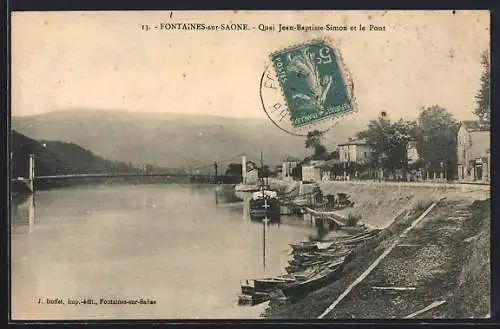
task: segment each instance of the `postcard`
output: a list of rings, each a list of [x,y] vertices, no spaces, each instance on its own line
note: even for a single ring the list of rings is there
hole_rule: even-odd
[[[10,253],[11,320],[254,319],[457,319],[490,317],[490,12],[483,10],[395,11],[164,11],[79,11],[13,12],[11,16]]]

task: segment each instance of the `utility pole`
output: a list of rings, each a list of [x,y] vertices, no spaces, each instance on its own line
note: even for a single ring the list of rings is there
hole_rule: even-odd
[[[261,184],[262,196],[265,200],[264,186],[263,169],[263,153],[261,149],[261,160],[260,158],[261,164],[261,178],[260,176]],[[266,207],[267,205],[267,201],[265,204]],[[266,208],[265,208],[267,212],[267,207]]]
[[[263,267],[265,271],[266,263],[266,231],[267,225],[269,220],[267,216],[268,208],[270,207],[267,203],[267,199],[264,199],[264,203],[263,207],[265,208],[265,216],[263,220]]]
[[[246,184],[246,156],[243,155],[242,158],[242,184]]]
[[[265,215],[263,221],[263,268],[265,271],[266,246],[266,229],[268,221],[268,217],[267,217],[269,205],[268,205],[264,190],[263,166],[263,153],[261,149],[261,184],[262,196],[264,201],[264,205],[263,206],[265,210]]]
[[[214,161],[214,165],[215,179],[215,183],[217,183],[218,171],[218,166],[216,161]]]
[[[34,192],[34,186],[35,168],[35,159],[34,154],[29,154],[29,158],[28,171],[29,169],[28,176],[28,180],[29,188],[31,192]]]

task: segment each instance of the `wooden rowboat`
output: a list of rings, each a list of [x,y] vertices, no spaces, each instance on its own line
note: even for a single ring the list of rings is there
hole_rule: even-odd
[[[281,290],[286,297],[294,297],[307,294],[330,282],[339,278],[342,272],[343,268],[343,260],[330,265],[323,269],[314,275],[310,278],[304,281],[300,282],[281,288]]]

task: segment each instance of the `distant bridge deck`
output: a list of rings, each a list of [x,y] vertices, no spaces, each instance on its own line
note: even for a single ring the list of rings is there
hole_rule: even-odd
[[[95,173],[93,174],[73,174],[57,175],[35,176],[34,178],[35,180],[56,179],[82,178],[96,178],[119,177],[190,177],[194,176],[199,177],[216,177],[213,175],[202,174],[172,173]]]
[[[185,177],[208,178],[215,178],[221,176],[217,176],[208,174],[199,174],[177,173],[94,173],[90,174],[73,174],[53,175],[35,176],[33,180],[43,180],[66,179],[91,178],[100,178],[123,177],[138,177],[167,177],[165,178],[174,177]],[[16,178],[12,178],[12,181],[19,181],[28,182],[30,178],[21,177]]]

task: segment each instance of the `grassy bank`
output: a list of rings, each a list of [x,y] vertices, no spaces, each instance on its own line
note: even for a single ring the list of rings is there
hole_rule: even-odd
[[[482,191],[471,191],[449,190],[445,192],[439,189],[425,188],[405,188],[370,185],[345,185],[339,186],[324,182],[321,187],[324,193],[349,193],[358,205],[349,211],[361,215],[363,219],[387,226],[379,236],[357,249],[346,266],[340,279],[286,306],[272,301],[265,313],[266,318],[279,319],[294,319],[317,318],[396,238],[406,228],[434,201],[445,195],[448,199],[442,202],[401,242],[402,246],[393,250],[372,273],[349,294],[327,318],[401,318],[418,310],[437,300],[446,300],[445,305],[418,316],[422,318],[449,318],[484,317],[489,310],[489,200],[472,202],[476,199],[487,199],[489,194]],[[415,291],[374,291],[372,286],[415,286]]]
[[[436,200],[443,196],[446,196],[451,199],[464,199],[469,200],[484,199],[489,194],[481,190],[464,190],[456,188],[445,188],[428,186],[415,186],[375,184],[368,184],[362,185],[356,184],[329,182],[321,182],[320,187],[324,195],[338,193],[342,192],[350,195],[355,204],[353,208],[348,208],[339,212],[343,217],[348,218],[350,215],[358,217],[369,225],[379,228],[384,228],[391,224],[393,220],[401,214],[416,209],[421,209],[424,205],[429,204],[432,200]]]
[[[470,207],[472,215],[464,227],[462,240],[457,241],[460,245],[456,251],[461,265],[456,280],[456,286],[449,297],[449,302],[441,309],[437,310],[432,313],[432,317],[443,318],[479,318],[486,317],[490,311],[490,211],[490,200],[476,201]]]

